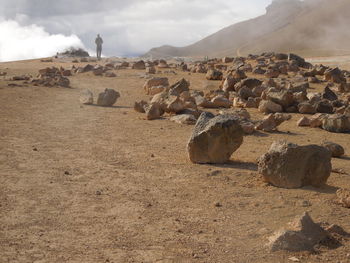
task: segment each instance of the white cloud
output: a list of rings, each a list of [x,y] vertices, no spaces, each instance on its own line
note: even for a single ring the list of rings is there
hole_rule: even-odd
[[[0,43],[0,61],[8,61],[48,57],[53,55],[70,47],[84,47],[84,46],[80,39],[75,35],[65,36],[61,34],[54,34],[52,35],[46,32],[43,27],[38,26],[34,24],[27,26],[21,26],[18,22],[11,20],[2,20],[0,23],[0,30],[1,34]]]
[[[42,0],[1,0],[0,11],[0,16],[7,14],[7,17],[17,21],[22,25],[36,24],[44,27],[46,31],[52,34],[58,34],[75,35],[79,37],[88,49],[95,50],[94,41],[97,33],[101,34],[104,39],[103,53],[109,56],[118,55],[135,55],[145,53],[151,48],[167,44],[177,46],[183,46],[191,44],[231,24],[263,14],[267,6],[272,0],[213,0],[209,1],[197,0],[87,0],[58,0],[54,1]]]

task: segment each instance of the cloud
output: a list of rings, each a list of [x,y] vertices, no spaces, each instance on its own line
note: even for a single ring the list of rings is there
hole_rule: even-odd
[[[11,20],[0,20],[0,30],[1,34],[0,43],[0,61],[8,61],[29,59],[45,57],[51,56],[70,47],[84,47],[84,46],[80,39],[75,35],[65,36],[61,34],[50,34],[44,30],[44,28],[34,24],[27,26],[21,26],[18,22]]]
[[[1,0],[0,11],[0,16],[17,21],[23,26],[34,24],[44,27],[49,34],[56,34],[75,35],[79,37],[88,49],[95,50],[94,41],[97,33],[101,34],[104,39],[103,53],[109,56],[117,55],[122,56],[139,55],[154,47],[166,44],[177,46],[183,46],[191,44],[231,24],[263,14],[267,6],[272,0],[214,0],[210,1],[196,0],[101,0],[58,0],[54,1],[42,0]]]

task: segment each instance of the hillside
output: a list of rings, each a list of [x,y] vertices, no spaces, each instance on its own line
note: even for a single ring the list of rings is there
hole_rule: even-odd
[[[266,9],[266,14],[249,20],[232,25],[191,45],[184,47],[163,46],[158,48],[153,48],[145,56],[159,57],[174,56],[189,56],[193,57],[212,56],[223,56],[246,55],[250,53],[259,53],[267,51],[294,52],[304,55],[327,55],[350,54],[350,32],[345,28],[350,21],[350,1],[344,0],[335,0],[331,1],[321,0],[307,0],[303,2],[296,0],[275,0]]]

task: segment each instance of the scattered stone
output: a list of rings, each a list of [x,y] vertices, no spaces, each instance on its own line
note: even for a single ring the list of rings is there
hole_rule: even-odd
[[[259,105],[259,112],[267,114],[272,113],[282,112],[283,110],[282,106],[276,103],[269,100],[262,100]]]
[[[80,95],[80,102],[83,104],[88,105],[92,105],[93,103],[93,94],[90,90],[86,89],[87,90],[83,90]]]
[[[152,103],[149,105],[145,105],[145,109],[146,115],[147,120],[152,120],[159,119],[164,113],[163,109],[162,108],[159,103]]]
[[[174,95],[178,96],[184,92],[189,92],[190,82],[189,82],[183,78],[182,79],[171,86],[170,87],[169,89],[172,95]]]
[[[145,101],[141,100],[140,102],[135,102],[134,105],[134,110],[137,112],[141,113],[145,113],[145,107],[149,104]]]
[[[209,69],[206,75],[206,79],[209,80],[222,80],[223,76],[223,73],[221,71],[213,69]]]
[[[338,189],[336,193],[339,200],[339,203],[343,205],[344,207],[349,208],[350,208],[350,190],[348,189]]]
[[[232,116],[226,115],[221,115],[215,116],[212,114],[207,112],[203,112],[197,122],[187,147],[190,160],[194,163],[224,163],[228,161],[233,153],[239,148],[243,141],[243,130],[239,124]]]
[[[145,62],[142,60],[137,62],[136,62],[132,65],[132,69],[139,70],[145,70],[146,68]]]
[[[116,91],[112,89],[105,89],[105,91],[99,94],[97,102],[97,105],[102,106],[109,107],[114,105],[119,97],[120,97],[120,94]]]
[[[261,130],[267,132],[271,132],[276,130],[278,126],[282,124],[285,121],[289,120],[291,117],[290,115],[284,114],[277,113],[273,114],[270,114],[263,119],[255,128],[257,130]]]
[[[297,125],[297,126],[301,127],[305,127],[310,126],[310,119],[306,117],[302,117],[302,118],[298,120]]]
[[[332,142],[327,141],[323,142],[322,145],[320,145],[326,148],[331,152],[332,156],[332,157],[337,158],[342,157],[345,153],[345,152],[344,148],[340,145]]]
[[[197,120],[194,116],[195,115],[189,114],[179,114],[181,115],[176,115],[170,118],[170,122],[171,121],[181,124],[192,125],[196,124]]]
[[[268,153],[265,154],[259,158],[258,163],[259,173],[262,174],[265,180],[275,186],[283,188],[299,188],[310,185],[312,186],[319,187],[325,184],[331,173],[332,169],[330,152],[325,148],[320,146],[314,145],[301,146],[283,141],[278,141],[273,143]]]
[[[169,83],[168,78],[154,77],[156,78],[152,78],[146,81],[143,87],[147,95],[155,95],[162,92],[163,91],[169,86]]]
[[[337,133],[343,133],[350,132],[350,122],[349,118],[344,115],[336,114],[332,115],[329,115],[323,119],[322,126],[323,129],[330,132]]]
[[[108,71],[105,73],[105,77],[113,78],[118,76],[113,72],[109,71]]]
[[[291,252],[314,251],[314,247],[319,244],[323,241],[329,238],[329,234],[319,225],[314,222],[307,212],[303,214],[303,215],[290,224],[290,229],[286,230],[281,230],[277,232],[269,238],[269,246],[272,252],[280,251],[283,250]]]
[[[326,99],[330,101],[334,101],[338,99],[338,96],[327,86],[325,89],[325,90],[322,96],[323,99]]]
[[[215,97],[211,100],[212,104],[212,107],[217,108],[230,108],[232,106],[232,102],[228,99],[225,97],[221,95],[219,95]]]

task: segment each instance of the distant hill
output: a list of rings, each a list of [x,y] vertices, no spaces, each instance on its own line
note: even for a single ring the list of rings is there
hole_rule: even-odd
[[[285,52],[294,52],[306,56],[338,55],[343,54],[350,54],[350,30],[347,28],[350,23],[350,0],[307,0],[303,1],[295,0],[275,0],[266,9],[266,14],[259,17],[235,24],[225,28],[191,45],[184,47],[180,47],[164,46],[152,49],[144,56],[161,57],[175,56],[184,57],[201,57],[205,56],[216,57],[244,55],[252,53],[256,54],[268,51]]]

